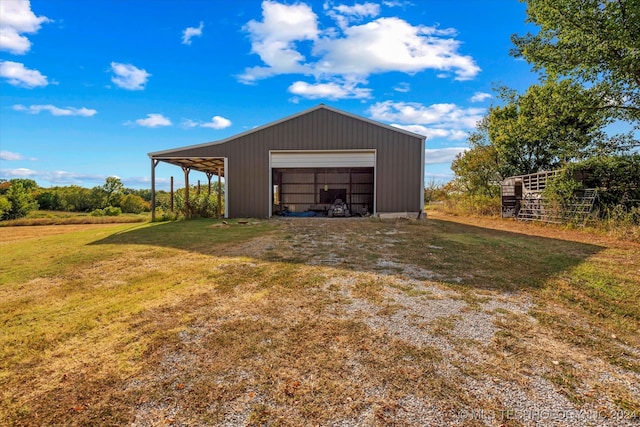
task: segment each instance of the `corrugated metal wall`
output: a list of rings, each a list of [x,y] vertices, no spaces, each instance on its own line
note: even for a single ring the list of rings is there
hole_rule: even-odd
[[[328,150],[377,149],[376,180],[376,209],[377,213],[390,212],[418,212],[423,208],[418,201],[422,186],[422,139],[324,108],[319,108],[299,116],[220,143],[214,143],[181,150],[172,150],[171,157],[228,157],[228,163],[228,189],[227,200],[230,217],[268,217],[271,199],[269,160],[269,150]]]

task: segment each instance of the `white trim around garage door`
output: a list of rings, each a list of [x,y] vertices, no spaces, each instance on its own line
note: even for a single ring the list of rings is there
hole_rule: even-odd
[[[354,150],[332,151],[308,151],[270,151],[270,158],[271,168],[319,168],[334,167],[338,168],[347,167],[375,167],[375,150]]]

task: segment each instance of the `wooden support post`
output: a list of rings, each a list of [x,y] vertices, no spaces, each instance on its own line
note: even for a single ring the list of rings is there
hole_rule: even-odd
[[[222,172],[220,166],[218,169],[217,179],[218,189],[217,195],[218,207],[218,218],[221,218],[222,214],[221,207],[222,209],[221,202],[221,174]]]
[[[186,167],[182,167],[183,171],[184,171],[185,181],[185,217],[190,219],[191,215],[189,199],[190,186],[189,185],[189,175],[190,169]]]
[[[198,180],[197,185],[197,195],[199,196],[201,192],[201,184],[200,180]]]
[[[211,180],[213,175],[214,174],[210,172],[206,172],[206,174],[208,181],[208,196],[212,195],[211,194]]]
[[[173,214],[174,210],[174,178],[172,175],[170,178],[170,210]]]
[[[159,161],[154,159],[151,159],[151,213],[152,221],[156,220],[155,219],[156,207],[155,174],[155,169]]]

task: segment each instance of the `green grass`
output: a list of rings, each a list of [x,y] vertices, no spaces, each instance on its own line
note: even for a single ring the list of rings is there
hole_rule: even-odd
[[[402,398],[418,396],[450,410],[472,405],[500,408],[500,402],[478,401],[463,386],[464,375],[523,383],[531,372],[544,368],[545,379],[578,406],[594,401],[581,391],[593,380],[589,371],[573,368],[589,358],[598,358],[613,368],[640,372],[640,365],[627,348],[640,349],[640,264],[635,243],[597,239],[579,231],[560,240],[557,229],[528,227],[523,234],[516,223],[496,223],[502,230],[478,224],[432,219],[424,221],[349,220],[253,221],[201,220],[136,224],[120,224],[33,235],[20,228],[0,228],[0,425],[128,425],[135,419],[135,409],[148,402],[180,402],[179,424],[220,423],[233,405],[247,408],[247,420],[256,424],[282,425],[325,424],[370,412],[380,425],[393,424]],[[390,289],[418,302],[437,297],[417,287],[418,282],[446,289],[470,311],[482,312],[482,304],[496,297],[526,296],[534,305],[529,314],[516,314],[500,308],[494,339],[484,347],[455,338],[455,330],[464,313],[441,317],[428,325],[418,318],[407,318],[407,323],[448,341],[462,352],[472,349],[485,353],[489,364],[458,363],[459,376],[439,371],[444,358],[439,348],[408,342],[363,323],[358,315],[348,316],[343,307],[352,299],[364,300],[378,317],[385,320],[402,312],[403,306],[388,299]],[[640,406],[637,397],[621,384],[604,384],[596,391],[622,409],[633,410]],[[433,272],[433,280],[409,281],[412,269]],[[371,398],[371,390],[386,390],[377,398]]]

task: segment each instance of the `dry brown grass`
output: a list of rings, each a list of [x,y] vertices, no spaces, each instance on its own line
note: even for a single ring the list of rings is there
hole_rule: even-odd
[[[639,245],[583,232],[496,220],[432,218],[424,221],[355,219],[299,219],[250,222],[246,225],[201,221],[133,226],[90,227],[47,232],[35,237],[27,228],[0,229],[0,320],[3,324],[0,420],[13,425],[366,425],[553,425],[632,425],[638,423],[640,370]],[[583,418],[558,421],[561,414],[579,416],[582,409]],[[547,411],[544,419],[534,419],[535,411]]]

